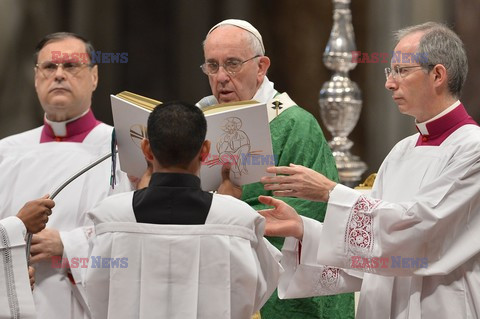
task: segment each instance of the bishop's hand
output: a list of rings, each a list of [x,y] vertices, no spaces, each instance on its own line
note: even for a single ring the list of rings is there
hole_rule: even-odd
[[[323,175],[309,168],[299,165],[291,164],[288,166],[268,167],[266,172],[278,174],[275,176],[263,176],[260,181],[264,184],[264,189],[273,191],[274,196],[291,197],[295,197],[313,201],[327,202],[329,198],[329,193],[336,185],[336,183],[330,180]]]
[[[262,210],[257,212],[266,218],[265,235],[269,236],[286,237],[294,237],[302,241],[304,229],[303,226],[303,221],[294,208],[282,201],[269,196],[259,196],[259,201],[266,205],[272,206],[275,208]]]

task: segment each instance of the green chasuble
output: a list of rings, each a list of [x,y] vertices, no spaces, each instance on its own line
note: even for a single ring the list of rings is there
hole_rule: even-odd
[[[287,166],[292,163],[311,168],[323,174],[331,180],[338,181],[338,175],[334,159],[317,120],[308,112],[298,106],[291,106],[270,122],[273,149],[277,166]],[[354,318],[354,298],[353,293],[309,298],[280,300],[275,292],[261,310],[261,319],[275,319]],[[295,209],[300,214],[323,222],[327,204],[294,198],[279,197]],[[243,186],[242,199],[256,210],[265,209],[265,205],[259,203],[258,195],[272,195],[271,191],[265,191],[262,183],[254,183]],[[283,244],[283,238],[269,237],[268,240],[280,250]]]

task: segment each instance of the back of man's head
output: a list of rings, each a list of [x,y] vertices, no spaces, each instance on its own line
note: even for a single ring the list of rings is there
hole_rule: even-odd
[[[207,127],[206,120],[202,111],[196,106],[186,103],[175,101],[157,106],[152,112],[149,117],[147,131],[151,149],[153,154],[162,167],[183,166],[188,166],[199,152],[205,139]]]
[[[428,22],[423,24],[411,26],[400,30],[395,33],[396,40],[400,40],[406,36],[421,31],[423,35],[420,41],[417,54],[418,53],[428,59],[419,63],[426,69],[431,70],[435,64],[441,64],[447,69],[448,83],[448,88],[452,96],[459,98],[468,73],[468,62],[466,52],[462,41],[454,31],[444,24],[433,22]]]

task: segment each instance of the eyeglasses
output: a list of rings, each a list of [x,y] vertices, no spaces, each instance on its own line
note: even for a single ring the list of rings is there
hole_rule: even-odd
[[[42,63],[36,64],[35,66],[46,78],[50,78],[52,76],[56,73],[59,66],[62,66],[62,70],[73,76],[77,74],[86,66],[92,67],[92,65],[88,63],[71,62],[59,63],[54,63],[50,61],[47,61]]]
[[[204,73],[208,75],[212,75],[216,74],[219,70],[220,66],[222,66],[226,72],[232,76],[241,71],[242,68],[245,63],[261,56],[262,55],[257,55],[253,57],[242,61],[238,59],[231,59],[227,60],[224,64],[220,64],[216,62],[206,62],[200,66],[200,67]]]
[[[409,69],[418,68],[422,68],[424,67],[420,65],[410,66],[400,66],[396,65],[393,69],[389,67],[385,68],[385,72],[386,80],[388,80],[389,76],[392,75],[393,79],[397,79],[397,76],[400,76],[400,78],[405,78],[408,74],[412,73],[408,71]],[[433,64],[429,64],[426,66],[430,67],[434,66]]]

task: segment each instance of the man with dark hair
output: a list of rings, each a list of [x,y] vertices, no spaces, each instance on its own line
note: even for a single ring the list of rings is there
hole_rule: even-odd
[[[68,32],[58,32],[56,33],[49,34],[42,38],[35,48],[34,56],[34,60],[35,66],[38,62],[38,56],[40,52],[47,44],[51,42],[63,40],[69,38],[80,40],[85,46],[85,52],[72,52],[72,54],[68,54],[68,52],[63,51],[52,51],[52,60],[58,63],[66,62],[81,63],[89,64],[92,68],[96,64],[92,58],[95,52],[95,50],[91,42],[82,36],[74,33]]]
[[[201,190],[198,176],[201,156],[210,152],[210,141],[205,140],[207,126],[205,118],[201,110],[179,102],[171,102],[154,109],[148,119],[147,128],[148,139],[142,141],[142,149],[147,159],[153,166],[153,171],[148,188],[141,189],[135,192],[133,196],[134,210],[137,222],[164,224],[204,224],[212,202],[212,194]],[[174,201],[178,205],[171,205]],[[178,197],[180,193],[184,194]]]
[[[406,56],[425,56],[427,61],[408,61],[392,58],[390,67],[385,69],[386,80],[385,87],[389,90],[401,113],[414,117],[418,133],[402,140],[392,149],[381,165],[370,197],[337,183],[318,173],[299,165],[287,167],[272,167],[267,170],[284,176],[262,178],[266,189],[273,190],[276,196],[292,196],[329,203],[324,224],[297,215],[287,204],[269,197],[262,197],[260,201],[276,208],[262,212],[267,218],[267,233],[277,236],[291,236],[284,242],[282,263],[286,268],[286,276],[280,281],[279,290],[283,297],[296,298],[304,296],[361,290],[357,318],[480,318],[480,248],[478,237],[480,230],[480,127],[468,114],[459,99],[467,74],[467,56],[461,39],[445,25],[430,22],[397,31],[397,44],[394,51]]]
[[[167,108],[155,112],[148,120],[148,130],[149,142],[156,159],[164,166],[182,165],[184,166],[190,164],[194,155],[196,154],[205,140],[207,125],[203,113],[199,110],[192,111],[180,106],[185,104],[167,104]],[[171,111],[167,113],[166,110],[174,106],[177,108],[175,112]],[[161,116],[156,114],[161,112]]]
[[[264,220],[258,213],[245,203],[230,196],[210,193],[201,190],[199,174],[203,156],[209,153],[211,142],[205,139],[207,126],[205,118],[201,110],[193,105],[172,101],[156,107],[148,118],[148,138],[142,141],[142,149],[146,159],[153,164],[153,173],[147,188],[112,196],[101,202],[89,215],[94,221],[98,234],[92,241],[93,247],[91,255],[106,258],[128,258],[128,266],[122,269],[101,269],[94,267],[88,267],[85,283],[88,301],[93,318],[149,318],[248,319],[264,304],[275,289],[281,268],[278,263],[279,251],[263,238]],[[135,236],[130,235],[126,228],[131,228]]]
[[[20,208],[27,200],[52,191],[68,178],[88,164],[111,151],[111,141],[112,127],[97,120],[92,112],[92,95],[98,84],[98,66],[92,64],[91,57],[93,46],[82,37],[72,33],[61,32],[48,35],[40,41],[35,50],[35,87],[39,101],[45,113],[43,126],[0,140],[0,155],[1,185],[10,185],[0,190],[0,200],[3,204],[0,213],[0,217],[10,216]],[[54,267],[52,258],[82,258],[88,255],[88,237],[91,232],[90,228],[83,228],[86,222],[86,211],[111,193],[110,183],[111,165],[107,160],[70,184],[56,197],[57,205],[47,228],[33,236],[30,262],[35,266],[37,281],[34,296],[39,318],[84,318],[85,314],[82,303],[81,292],[76,285],[82,268]],[[126,175],[117,171],[117,182],[116,191],[130,190],[131,186]]]

